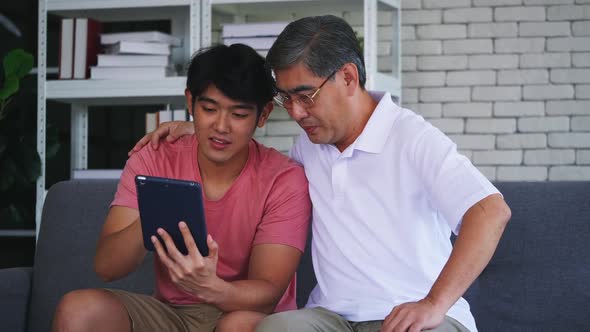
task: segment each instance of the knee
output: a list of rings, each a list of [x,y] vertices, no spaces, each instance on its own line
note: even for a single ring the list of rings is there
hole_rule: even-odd
[[[281,312],[283,313],[278,313],[270,315],[266,317],[260,321],[256,328],[256,332],[275,332],[288,331],[289,327],[292,316],[287,312]]]
[[[236,332],[251,331],[255,331],[257,325],[266,315],[258,312],[242,311],[237,311],[223,315],[219,320],[216,327],[216,332]]]
[[[101,301],[105,296],[100,290],[86,289],[84,290],[74,290],[64,295],[57,306],[53,321],[53,331],[81,331],[86,329],[91,321],[95,320],[99,315],[105,301]]]

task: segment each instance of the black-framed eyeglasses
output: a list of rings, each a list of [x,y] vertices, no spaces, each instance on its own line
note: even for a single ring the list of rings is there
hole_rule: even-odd
[[[292,94],[287,93],[283,92],[279,92],[274,98],[275,102],[284,108],[289,109],[293,107],[293,103],[296,102],[301,106],[307,108],[314,106],[314,99],[325,84],[329,80],[333,77],[338,70],[335,70],[327,77],[313,93],[307,94],[298,93]]]

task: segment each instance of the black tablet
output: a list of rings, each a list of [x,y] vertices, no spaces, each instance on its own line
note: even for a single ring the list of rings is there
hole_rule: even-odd
[[[147,250],[154,251],[154,246],[150,238],[154,235],[160,238],[156,232],[158,228],[163,228],[172,238],[179,251],[186,256],[188,252],[178,225],[180,221],[185,221],[202,256],[208,256],[209,252],[206,240],[207,236],[202,191],[201,185],[197,182],[183,180],[137,175],[135,179],[144,246]]]

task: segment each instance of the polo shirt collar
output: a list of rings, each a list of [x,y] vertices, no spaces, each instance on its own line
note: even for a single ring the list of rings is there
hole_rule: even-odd
[[[353,149],[373,153],[378,153],[382,152],[393,125],[399,113],[398,111],[399,107],[393,102],[392,97],[389,92],[378,92],[370,91],[370,96],[379,101],[376,107],[361,134],[357,139]]]

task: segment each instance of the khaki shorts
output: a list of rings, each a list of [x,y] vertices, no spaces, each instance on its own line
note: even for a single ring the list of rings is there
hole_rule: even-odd
[[[335,332],[380,332],[383,321],[352,322],[333,312],[321,307],[315,307],[283,312],[271,315],[265,318],[258,326],[256,332],[303,332],[312,331]],[[445,316],[443,323],[435,329],[427,330],[422,331],[439,332],[470,332],[462,324],[449,316]]]
[[[140,332],[149,331],[159,331],[182,332],[186,331],[209,332],[214,331],[217,323],[222,314],[220,310],[213,305],[205,304],[177,305],[164,303],[151,296],[113,289],[106,289],[118,297],[127,309],[132,325],[132,331]]]

